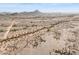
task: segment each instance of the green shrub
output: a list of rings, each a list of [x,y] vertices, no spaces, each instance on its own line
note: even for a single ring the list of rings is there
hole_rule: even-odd
[[[0,29],[0,32],[4,32],[4,30],[2,29]]]

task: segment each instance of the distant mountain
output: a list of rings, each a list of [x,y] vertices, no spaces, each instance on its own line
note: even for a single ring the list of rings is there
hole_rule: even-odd
[[[18,14],[22,15],[26,15],[29,16],[30,15],[31,16],[42,15],[42,14],[43,13],[38,10],[34,10],[36,11],[28,12],[22,12]]]
[[[13,13],[9,13],[9,15],[18,16],[36,16],[44,14],[38,10],[37,10],[30,12],[25,12],[27,11],[23,12],[19,12]],[[5,12],[5,14],[6,14],[6,13]]]
[[[43,13],[38,10],[36,10],[28,13],[38,14]]]
[[[0,13],[0,17],[1,15],[4,16],[18,16],[22,17],[31,16],[62,16],[75,15],[79,15],[79,12],[78,14],[76,13],[77,14],[73,13],[75,14],[71,13],[64,13],[58,12],[46,13],[41,12],[38,10],[33,10],[35,11],[28,12],[24,11],[26,12],[14,12],[16,13],[4,12]]]

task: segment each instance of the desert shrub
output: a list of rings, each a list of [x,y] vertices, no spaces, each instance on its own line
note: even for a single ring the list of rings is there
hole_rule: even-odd
[[[16,23],[14,26],[13,24],[13,27],[17,27]]]
[[[58,40],[59,38],[60,40],[61,33],[57,31],[54,31],[55,35],[54,38]]]
[[[10,31],[17,31],[17,29],[13,29]]]
[[[34,38],[34,39],[29,41],[30,45],[34,48],[36,48],[43,42],[47,42],[40,37],[41,36],[37,36],[35,37]]]
[[[1,24],[0,26],[5,27],[9,26],[7,25],[9,24]]]
[[[71,55],[75,53],[75,51],[67,51],[67,49],[59,50],[58,48],[57,50],[53,50],[52,52],[49,52],[50,55],[54,52],[56,55],[60,55],[58,54],[63,55]]]
[[[24,29],[28,28],[26,27],[22,28]]]
[[[38,25],[33,24],[32,27],[36,26]]]
[[[4,32],[5,31],[1,29],[0,32]]]

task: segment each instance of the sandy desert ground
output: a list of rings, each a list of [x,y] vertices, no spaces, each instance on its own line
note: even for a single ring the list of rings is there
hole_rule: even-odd
[[[6,14],[4,15],[0,14],[0,54],[2,55],[6,54],[4,55],[79,55],[79,15],[70,15],[60,16],[60,13],[59,16],[47,16],[35,15],[37,16],[32,15],[26,16],[28,15],[16,15],[16,12],[15,14],[6,15]],[[14,22],[12,25],[13,20]]]

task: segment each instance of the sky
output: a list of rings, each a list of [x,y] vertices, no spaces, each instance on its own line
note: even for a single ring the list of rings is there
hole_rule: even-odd
[[[0,3],[0,12],[21,12],[25,11],[30,12],[31,11],[38,10],[42,12],[79,12],[79,4],[77,3]]]

